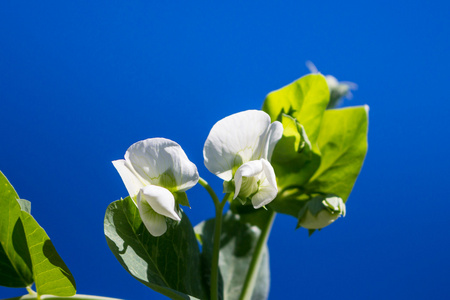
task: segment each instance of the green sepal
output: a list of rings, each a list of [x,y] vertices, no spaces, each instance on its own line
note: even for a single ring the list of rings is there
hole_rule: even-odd
[[[177,204],[182,205],[190,208],[190,206],[187,195],[185,192],[177,192],[173,193],[176,203],[179,203]]]
[[[223,184],[223,193],[226,194],[233,193],[235,192],[235,188],[234,179],[233,179],[229,181],[224,181]]]

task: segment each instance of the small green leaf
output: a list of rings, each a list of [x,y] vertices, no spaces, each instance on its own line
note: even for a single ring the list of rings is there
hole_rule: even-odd
[[[23,225],[20,220],[21,208],[18,201],[19,197],[14,189],[5,176],[0,171],[0,240],[1,244],[0,251],[0,285],[10,287],[25,287],[30,286],[33,282],[32,264],[25,237]]]
[[[68,268],[56,251],[56,250],[48,236],[44,230],[28,212],[22,210],[20,219],[22,220],[33,268],[33,274],[37,293],[40,295],[48,294],[58,296],[73,296],[76,292],[76,288],[75,281]]]
[[[205,299],[205,290],[201,275],[200,252],[194,232],[187,216],[183,213],[181,223],[171,222],[166,233],[159,237],[153,237],[146,229],[140,218],[138,209],[131,199],[128,197],[122,200],[115,201],[109,205],[105,215],[104,228],[108,245],[115,256],[126,270],[139,281],[152,289],[173,299]]]
[[[321,162],[318,169],[305,187],[306,191],[336,194],[346,201],[351,191],[362,166],[367,150],[368,110],[368,106],[327,110],[324,115],[318,140],[318,144],[321,154]]]
[[[282,113],[289,115],[298,120],[299,123],[303,125],[311,143],[314,145],[317,139],[319,132],[323,114],[329,101],[329,92],[328,85],[324,76],[320,74],[309,74],[279,89],[268,94],[263,105],[262,110],[269,114],[273,122],[277,120]]]
[[[241,216],[235,214],[230,211],[224,216],[222,228],[219,266],[221,278],[219,292],[223,293],[223,299],[230,300],[239,299],[247,273],[261,230],[257,227],[241,221]],[[268,298],[270,283],[270,270],[269,265],[268,250],[266,245],[257,277],[256,284],[252,296],[252,300],[262,300]],[[214,224],[216,219],[209,219],[196,226],[195,230],[202,244],[202,248],[204,257],[204,263],[210,266],[213,244]],[[259,220],[254,221],[259,223]]]

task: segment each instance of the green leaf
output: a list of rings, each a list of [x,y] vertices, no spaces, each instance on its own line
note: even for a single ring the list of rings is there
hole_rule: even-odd
[[[221,278],[219,290],[223,293],[223,299],[230,300],[239,299],[247,273],[261,230],[257,227],[241,221],[239,216],[230,211],[224,216],[222,227],[219,266]],[[270,283],[270,274],[268,250],[266,245],[259,269],[255,287],[253,291],[252,298],[254,300],[260,299],[261,300],[268,298]],[[211,262],[211,255],[213,244],[214,227],[215,219],[209,219],[196,226],[195,230],[202,244],[202,248],[204,257],[204,263],[207,264]],[[260,220],[255,220],[256,224]]]
[[[262,110],[269,114],[273,122],[277,120],[282,113],[289,115],[298,120],[299,123],[303,125],[311,143],[314,145],[318,137],[323,114],[329,101],[329,92],[328,85],[324,76],[320,74],[309,74],[279,89],[268,94],[263,104]]]
[[[52,244],[49,238],[45,232],[29,213],[31,209],[31,205],[29,201],[19,198],[14,189],[4,175],[0,171],[0,208],[0,236],[1,240],[0,257],[0,285],[11,287],[26,287],[30,286],[35,282],[38,295],[49,294],[59,296],[70,296],[75,294],[75,285],[74,280],[67,267],[57,253]]]
[[[10,287],[25,287],[30,286],[33,282],[32,264],[25,237],[23,225],[20,219],[21,212],[21,208],[18,201],[19,197],[14,189],[5,176],[0,171],[0,240],[1,244],[0,251],[0,285]]]
[[[277,196],[269,205],[269,207],[277,212],[293,216],[297,219],[300,212],[311,198],[310,195],[306,194],[302,187],[296,187],[287,189],[280,192]]]
[[[305,131],[304,127],[294,118],[283,113],[279,119],[283,125],[283,136],[277,144],[274,150],[271,162],[277,177],[278,188],[283,189],[292,186],[300,186],[306,183],[312,176],[319,166],[320,160],[319,150],[316,144],[312,145]]]
[[[319,168],[305,187],[306,190],[312,192],[329,193],[337,195],[346,201],[351,191],[362,166],[367,150],[368,110],[367,106],[327,110],[324,115],[318,140],[318,145],[322,154]]]
[[[28,212],[22,210],[20,218],[23,224],[24,230],[33,267],[33,273],[37,294],[42,295],[46,294],[58,296],[73,296],[76,292],[76,287],[74,278],[66,265],[57,252],[50,239],[44,230]]]
[[[166,233],[159,237],[153,237],[146,229],[140,218],[138,209],[131,199],[128,197],[122,200],[115,201],[109,205],[105,215],[104,228],[108,245],[115,256],[126,270],[139,281],[152,289],[173,299],[206,299],[205,290],[201,275],[200,252],[194,232],[187,216],[183,213],[181,223],[171,222]]]

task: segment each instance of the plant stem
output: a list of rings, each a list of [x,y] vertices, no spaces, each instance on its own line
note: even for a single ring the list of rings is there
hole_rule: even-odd
[[[33,296],[37,295],[36,294],[36,292],[31,288],[31,284],[30,286],[27,286],[26,288],[29,294]]]
[[[220,244],[222,221],[222,217],[223,209],[231,194],[227,193],[224,197],[222,201],[216,207],[216,213],[214,229],[213,251],[212,256],[211,269],[210,296],[211,300],[218,300],[218,290],[219,268],[219,262]]]
[[[244,284],[243,289],[241,293],[240,300],[250,300],[254,289],[254,287],[264,251],[263,251],[267,242],[276,214],[274,210],[269,210],[270,215],[268,217],[267,221],[261,229],[261,234],[257,242],[256,246],[247,274]]]
[[[211,197],[213,201],[216,208],[220,205],[220,202],[216,194],[209,184],[202,178],[200,176],[199,181],[200,185],[205,188]]]

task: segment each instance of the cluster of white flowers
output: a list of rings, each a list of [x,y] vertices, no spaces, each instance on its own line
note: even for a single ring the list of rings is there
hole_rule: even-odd
[[[276,196],[278,192],[274,170],[270,163],[270,159],[275,146],[282,136],[283,128],[280,122],[276,121],[272,123],[269,116],[264,111],[250,110],[229,116],[221,120],[214,125],[205,143],[203,151],[205,165],[207,169],[225,181],[227,186],[234,186],[234,199],[238,198],[243,202],[249,199],[255,208],[259,208],[271,202]],[[141,218],[148,231],[154,236],[159,236],[165,233],[167,229],[166,217],[180,222],[180,215],[176,199],[177,195],[193,187],[200,180],[197,168],[188,158],[180,145],[170,140],[162,138],[151,138],[133,144],[125,153],[125,159],[113,161],[115,167],[119,173],[130,196],[138,207]]]

